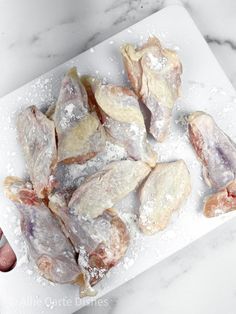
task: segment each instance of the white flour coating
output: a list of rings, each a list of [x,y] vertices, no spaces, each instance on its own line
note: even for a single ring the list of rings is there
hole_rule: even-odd
[[[163,70],[163,69],[166,65],[168,60],[166,59],[168,58],[162,57],[157,57],[152,54],[153,53],[148,53],[147,55],[149,59],[149,65],[151,69],[159,71]]]
[[[60,117],[61,118],[60,122],[60,126],[62,130],[66,130],[67,128],[71,128],[76,121],[80,120],[85,117],[88,113],[88,108],[82,105],[80,106],[76,106],[72,103],[74,102],[69,102],[63,109],[63,110],[65,114]]]
[[[106,165],[113,161],[125,159],[128,158],[124,148],[120,146],[111,143],[111,142],[107,141],[105,147],[104,151],[98,154],[93,158],[88,161],[84,164],[78,164],[64,165],[60,167],[56,175],[59,179],[59,180],[63,182],[63,187],[67,189],[77,187],[84,181],[86,177],[93,174],[102,168]]]
[[[66,114],[70,117],[72,116],[73,111],[75,107],[76,106],[72,103],[71,103],[67,105],[64,110],[65,110]]]

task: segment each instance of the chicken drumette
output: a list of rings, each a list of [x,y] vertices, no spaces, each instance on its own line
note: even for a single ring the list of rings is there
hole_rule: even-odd
[[[62,228],[67,236],[71,241],[76,251],[79,255],[78,259],[78,263],[83,272],[85,284],[83,289],[81,289],[81,296],[85,296],[92,290],[92,286],[102,279],[109,269],[116,265],[124,255],[128,247],[129,241],[129,234],[125,224],[113,209],[106,210],[102,213],[97,218],[91,219],[85,216],[76,213],[73,209],[69,208],[63,194],[57,192],[49,196],[49,206],[58,218],[60,220]]]
[[[46,205],[38,198],[35,192],[32,188],[31,183],[25,182],[16,177],[7,177],[5,180],[4,185],[6,196],[13,201],[20,213],[21,219],[21,230],[28,248],[29,253],[35,262],[41,274],[50,281],[63,284],[68,283],[81,284],[83,278],[82,273],[76,261],[76,253],[70,242],[63,233],[57,220]]]

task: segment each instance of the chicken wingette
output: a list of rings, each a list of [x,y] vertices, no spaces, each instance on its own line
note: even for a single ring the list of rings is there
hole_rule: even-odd
[[[174,162],[156,164],[156,166],[150,174],[141,190],[140,195],[139,225],[143,233],[151,235],[166,228],[174,211],[178,210],[182,204],[187,198],[191,191],[191,178],[187,166],[183,160],[179,160]]]
[[[136,48],[130,44],[126,44],[120,49],[123,56],[124,64],[132,87],[137,95],[151,112],[151,117],[150,132],[158,142],[162,142],[168,136],[170,129],[172,110],[175,103],[180,94],[182,67],[180,60],[176,52],[162,47],[160,41],[155,37],[150,37],[146,43],[141,48]]]
[[[87,93],[77,73],[76,68],[71,68],[65,76],[62,82],[58,100],[57,101],[52,117],[55,123],[58,141],[58,161],[66,163],[83,163],[92,158],[99,152],[103,150],[105,146],[105,132],[95,112],[89,107]]]
[[[217,192],[205,198],[204,204],[204,214],[208,217],[213,217],[236,209],[236,183],[235,179],[236,173],[236,145],[218,126],[209,114],[202,112],[193,112],[188,119],[188,128],[190,141],[203,167],[203,176],[207,184]]]

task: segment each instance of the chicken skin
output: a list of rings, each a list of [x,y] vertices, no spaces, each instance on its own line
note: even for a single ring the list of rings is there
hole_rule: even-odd
[[[141,204],[139,212],[139,225],[142,232],[148,235],[151,235],[161,230],[165,229],[170,221],[173,212],[179,209],[182,204],[187,198],[191,191],[191,181],[189,172],[184,160],[179,160],[175,162],[165,163],[158,164],[150,174],[140,192],[140,202]]]
[[[236,169],[236,145],[232,141],[217,125],[211,116],[203,112],[194,112],[189,117],[188,121],[189,137],[192,145],[199,159],[203,166],[203,175],[206,182],[209,186],[218,189],[226,186],[235,179]]]
[[[99,152],[102,151],[105,145],[105,132],[95,112],[92,112],[88,103],[88,99],[86,91],[77,74],[76,68],[71,68],[62,81],[59,97],[55,107],[55,111],[50,114],[55,123],[58,140],[58,161],[66,163],[83,163],[92,158]]]
[[[123,160],[121,161],[116,161],[109,164],[96,173],[88,177],[78,188],[73,194],[68,206],[80,215],[90,218],[95,218],[102,214],[106,209],[111,208],[119,201],[140,185],[142,181],[146,178],[150,171],[150,167],[142,161]]]
[[[160,41],[155,37],[150,37],[146,43],[141,48],[136,48],[130,44],[126,44],[120,49],[123,56],[124,64],[132,87],[137,95],[143,102],[151,112],[151,117],[150,132],[158,142],[162,142],[168,136],[170,129],[172,110],[175,103],[180,94],[180,90],[182,69],[182,65],[176,52],[162,47]]]
[[[78,263],[84,274],[85,284],[81,292],[81,296],[85,296],[92,290],[92,286],[102,279],[109,269],[115,266],[125,254],[129,243],[129,234],[126,225],[119,217],[115,211],[111,209],[104,211],[101,215],[94,219],[90,219],[74,212],[74,210],[68,207],[64,198],[63,194],[57,193],[50,195],[49,207],[57,216],[61,222],[62,227],[67,236],[71,241],[75,249],[79,253]]]
[[[38,197],[43,199],[52,189],[52,185],[51,174],[57,163],[57,155],[54,123],[50,120],[40,111],[34,106],[30,106],[24,110],[18,115],[17,122],[17,129],[19,141],[22,149],[31,180]]]
[[[35,262],[41,274],[47,279],[53,282],[64,284],[67,283],[79,283],[81,275],[81,271],[76,261],[76,253],[70,242],[63,233],[57,220],[47,207],[37,196],[30,183],[22,181],[22,180],[16,177],[7,177],[4,183],[5,193],[8,198],[13,201],[20,213],[21,217],[21,230],[28,248],[28,251],[30,255]]]
[[[205,199],[204,206],[204,214],[208,217],[213,217],[223,213],[231,211],[236,209],[236,203],[235,199],[236,193],[236,185],[235,181],[236,169],[236,145],[217,125],[211,116],[203,112],[194,112],[189,116],[188,123],[189,135],[190,141],[203,167],[203,177],[208,185],[217,191],[217,193],[211,195]]]
[[[96,101],[99,107],[101,117],[106,131],[109,135],[113,142],[124,147],[130,157],[136,160],[141,160],[148,163],[152,167],[154,167],[156,163],[156,155],[151,146],[147,141],[147,134],[143,116],[139,106],[139,103],[137,97],[134,92],[127,88],[108,84],[106,86],[97,80],[90,78],[90,80]]]

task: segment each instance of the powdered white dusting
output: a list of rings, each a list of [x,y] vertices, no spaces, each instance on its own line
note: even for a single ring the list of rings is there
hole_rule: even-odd
[[[65,110],[66,113],[70,118],[72,114],[75,106],[73,103],[71,103],[67,105],[64,110]]]
[[[149,64],[150,68],[154,70],[159,71],[163,70],[163,69],[166,65],[168,60],[166,59],[168,58],[162,57],[157,57],[152,54],[153,53],[148,53],[147,55],[149,59]]]
[[[93,158],[88,161],[84,164],[59,165],[56,176],[62,184],[65,189],[68,189],[77,187],[84,181],[86,177],[95,173],[111,162],[114,161],[125,159],[127,158],[127,154],[124,148],[107,141],[105,147],[104,151],[98,154]]]
[[[74,126],[75,122],[80,120],[85,117],[88,113],[88,109],[86,105],[87,104],[82,102],[84,101],[80,99],[76,100],[81,102],[81,106],[76,105],[72,102],[70,102],[67,104],[66,104],[61,113],[60,119],[59,123],[62,130],[65,130]]]

